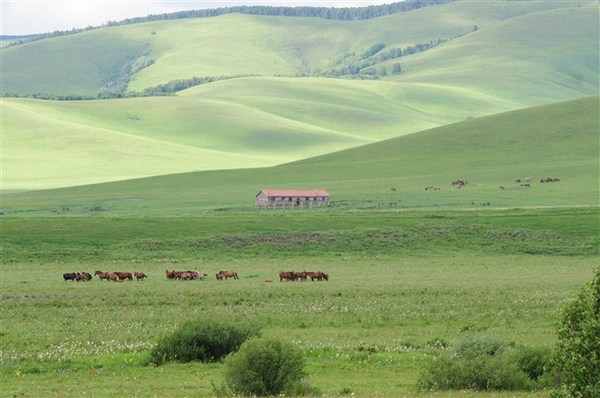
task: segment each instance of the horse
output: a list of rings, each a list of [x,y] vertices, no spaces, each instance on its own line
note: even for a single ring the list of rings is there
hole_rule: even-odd
[[[137,281],[144,280],[142,279],[147,278],[147,276],[144,272],[136,272],[134,273]]]
[[[76,274],[77,273],[64,273],[63,275],[64,281],[71,280],[71,281],[75,281],[77,277]]]
[[[325,273],[320,271],[316,271],[318,272],[308,272],[308,275],[311,279],[311,281],[314,281],[315,279],[319,281],[324,281],[322,280],[328,281],[328,274]]]
[[[173,269],[173,271],[165,270],[166,278],[169,279],[175,279],[176,277],[176,273]]]
[[[114,282],[119,282],[119,278],[117,274],[115,273],[109,272],[108,275],[108,280]]]
[[[226,279],[232,278],[237,279],[239,279],[237,272],[233,271],[219,271],[219,274],[223,276]]]
[[[283,271],[279,273],[280,281],[280,282],[284,280],[293,281],[295,280],[295,274],[293,271],[289,272]]]
[[[98,271],[95,271],[94,275],[98,276],[98,277],[101,281],[105,279],[108,280],[109,278],[109,274],[110,273],[97,270]]]
[[[303,272],[293,272],[295,281],[296,280],[301,280],[306,281],[308,276],[308,273],[305,271],[301,271]]]
[[[133,279],[133,277],[131,273],[129,272],[113,272],[119,279],[120,280],[127,280],[125,279],[132,281]]]

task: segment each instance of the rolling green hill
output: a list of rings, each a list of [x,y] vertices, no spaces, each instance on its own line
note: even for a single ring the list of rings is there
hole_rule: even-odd
[[[2,98],[2,191],[54,188],[184,172],[272,166],[347,149],[469,119],[532,106],[580,98],[598,93],[598,4],[593,2],[456,2],[372,19],[351,21],[233,14],[216,17],[153,22],[101,28],[1,49],[3,91],[21,94],[32,93],[94,95],[125,89],[138,90],[175,80],[208,75],[245,76],[201,85],[170,96],[84,101],[45,101],[30,99]],[[395,50],[411,48],[420,43],[427,50],[391,59],[382,56]],[[335,73],[354,67],[364,79],[331,78]],[[398,63],[403,72],[391,73]]]
[[[139,214],[192,214],[217,208],[253,209],[254,195],[262,188],[326,188],[330,193],[335,206],[414,208],[461,208],[551,206],[597,206],[600,180],[598,165],[599,98],[590,98],[522,110],[471,120],[323,156],[268,168],[190,173],[63,189],[4,195],[3,202],[5,216],[16,215],[81,214],[98,213],[108,215]],[[463,189],[453,189],[450,183],[456,179],[467,179],[468,183]],[[561,182],[541,184],[538,179],[546,176],[560,178]],[[531,176],[531,187],[524,187],[514,181]],[[427,186],[438,186],[438,191],[424,191]]]
[[[596,2],[459,2],[451,3],[367,20],[341,21],[312,18],[258,16],[233,14],[210,18],[193,18],[100,28],[71,35],[41,40],[14,47],[2,49],[3,65],[3,91],[22,95],[38,93],[94,95],[108,91],[125,89],[130,78],[129,90],[138,91],[177,79],[188,79],[194,76],[233,76],[237,75],[288,76],[325,73],[349,57],[357,57],[376,44],[385,45],[384,51],[442,39],[451,40],[441,47],[450,48],[435,57],[410,62],[410,71],[418,70],[418,75],[439,74],[439,68],[449,68],[448,52],[453,54],[451,58],[459,58],[446,73],[469,74],[471,69],[479,69],[480,64],[469,65],[455,49],[460,47],[481,62],[488,58],[477,55],[482,50],[494,54],[493,63],[503,60],[502,53],[508,49],[510,57],[529,58],[531,45],[536,45],[535,56],[522,72],[535,81],[532,71],[544,64],[551,65],[561,50],[569,50],[559,68],[564,74],[577,67],[580,56],[587,57],[597,66],[598,7]],[[582,68],[576,77],[584,83],[597,82],[597,76],[592,76]],[[472,78],[474,86],[480,81],[480,75]],[[550,74],[556,70],[548,66]],[[491,78],[491,71],[483,77]]]

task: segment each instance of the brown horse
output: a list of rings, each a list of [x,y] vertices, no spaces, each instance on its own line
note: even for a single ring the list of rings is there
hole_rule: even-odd
[[[114,272],[112,273],[116,274],[120,281],[121,280],[128,280],[132,281],[133,279],[131,272]]]
[[[137,281],[144,280],[142,279],[147,278],[147,276],[144,272],[136,272],[134,273]]]
[[[307,271],[303,271],[301,272],[294,272],[294,278],[295,280],[299,280],[306,281],[308,277],[308,273]]]
[[[279,273],[280,281],[280,282],[284,280],[290,281],[294,281],[295,279],[295,275],[294,271],[286,272],[288,271],[283,271]]]
[[[237,272],[233,271],[219,271],[218,275],[219,274],[222,275],[224,279],[234,278],[235,279],[239,279]]]
[[[316,271],[318,272],[308,272],[308,275],[311,279],[311,281],[314,281],[315,279],[319,281],[324,281],[322,280],[328,281],[328,274],[325,273],[320,271]]]
[[[105,280],[109,280],[109,274],[110,273],[97,270],[98,271],[95,271],[94,275],[98,276],[98,277],[101,281],[107,279]]]

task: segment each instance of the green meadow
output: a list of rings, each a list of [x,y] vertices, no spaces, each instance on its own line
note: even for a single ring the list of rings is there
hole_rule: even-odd
[[[446,391],[426,392],[415,390],[420,376],[429,363],[464,336],[490,336],[516,347],[553,349],[562,308],[592,276],[599,262],[597,136],[598,97],[589,98],[475,119],[324,156],[268,168],[197,172],[69,188],[3,194],[2,241],[1,389],[12,396],[216,396],[223,382],[223,363],[150,365],[149,352],[160,338],[190,319],[221,320],[259,325],[263,335],[280,338],[300,347],[306,358],[307,381],[318,396],[398,397],[403,396],[546,397],[550,388],[503,392]],[[254,194],[264,187],[325,187],[333,195],[330,207],[298,210],[258,210],[253,207]],[[64,282],[63,272],[144,271],[150,278],[140,282]],[[279,282],[279,271],[320,270],[330,273],[329,282]],[[198,270],[209,275],[204,281],[172,281],[165,278],[165,269]],[[238,271],[241,280],[217,281],[213,274],[226,268]],[[540,176],[560,176],[559,183],[539,183]],[[460,177],[470,182],[459,190],[450,183]],[[515,181],[531,177],[531,187],[524,187]],[[440,191],[424,191],[426,186],[439,185]]]
[[[457,339],[469,335],[492,336],[518,347],[553,347],[561,308],[590,277],[598,263],[598,208],[590,208],[489,211],[310,210],[217,212],[181,217],[170,216],[8,217],[2,223],[2,393],[26,396],[215,396],[215,387],[223,383],[222,364],[168,364],[157,367],[149,364],[149,351],[161,337],[189,319],[227,320],[258,325],[264,335],[281,338],[300,347],[306,356],[307,382],[325,396],[429,396],[414,389],[424,367]],[[141,282],[64,282],[61,273],[97,270],[144,271],[150,278]],[[330,274],[329,282],[279,282],[279,270],[323,270]],[[206,281],[172,281],[165,278],[164,269],[194,269],[208,274]],[[547,396],[548,390],[503,393],[439,392],[434,396]],[[241,280],[216,281],[213,274],[222,269],[236,269]]]
[[[551,2],[457,1],[366,20],[342,20],[238,14],[103,27],[13,46],[2,46],[0,233],[0,395],[10,397],[223,397],[224,363],[150,363],[150,352],[160,339],[190,320],[223,321],[258,326],[263,336],[278,338],[301,349],[306,361],[306,381],[313,397],[550,397],[552,385],[534,382],[518,391],[418,391],[423,370],[465,337],[498,339],[515,349],[554,349],[562,309],[592,277],[600,262],[599,185],[598,2]],[[309,209],[254,209],[255,195],[262,189],[326,189],[332,197],[329,206]],[[146,272],[145,281],[64,281],[63,273],[100,271]],[[219,79],[164,96],[127,96],[175,80],[214,76]],[[327,271],[329,281],[280,282],[279,271]],[[207,274],[206,280],[182,281],[166,279],[165,270],[197,270]],[[219,270],[237,270],[240,280],[216,280]],[[395,58],[383,57],[389,51],[411,48],[411,52]],[[461,189],[451,184],[457,179],[468,181]]]

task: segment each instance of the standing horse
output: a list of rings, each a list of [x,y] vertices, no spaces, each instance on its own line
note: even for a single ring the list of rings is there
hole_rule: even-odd
[[[222,275],[224,279],[234,278],[235,279],[239,279],[237,272],[233,271],[219,271],[218,275],[219,274]]]

